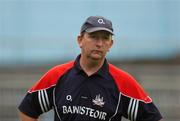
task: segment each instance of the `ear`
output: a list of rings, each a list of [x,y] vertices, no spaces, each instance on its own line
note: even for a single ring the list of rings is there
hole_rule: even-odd
[[[82,38],[83,38],[80,34],[77,38],[77,41],[80,48],[82,48]]]
[[[109,46],[108,51],[109,53],[109,51],[112,46],[114,41],[112,39],[111,42]]]
[[[111,41],[110,49],[111,48],[114,42],[113,38]]]

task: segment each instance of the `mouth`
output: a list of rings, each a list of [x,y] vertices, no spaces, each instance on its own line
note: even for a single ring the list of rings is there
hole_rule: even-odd
[[[98,54],[102,54],[103,52],[99,50],[92,50],[93,53]]]

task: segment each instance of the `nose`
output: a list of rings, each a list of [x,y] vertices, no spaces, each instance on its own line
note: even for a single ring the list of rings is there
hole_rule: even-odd
[[[96,41],[96,45],[99,46],[99,47],[103,45],[103,39],[102,38],[98,38]]]

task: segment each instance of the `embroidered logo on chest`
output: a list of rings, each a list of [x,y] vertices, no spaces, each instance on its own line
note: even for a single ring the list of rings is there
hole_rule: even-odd
[[[103,101],[103,97],[100,97],[100,93],[99,95],[96,95],[95,99],[92,100],[93,104],[98,106],[103,107],[103,105],[106,103]]]

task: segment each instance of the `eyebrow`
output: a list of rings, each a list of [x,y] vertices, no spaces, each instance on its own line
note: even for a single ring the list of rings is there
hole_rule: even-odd
[[[103,32],[103,35],[111,36],[113,35],[108,32]],[[93,35],[97,33],[95,32],[91,32],[93,33],[88,33],[89,35]]]

